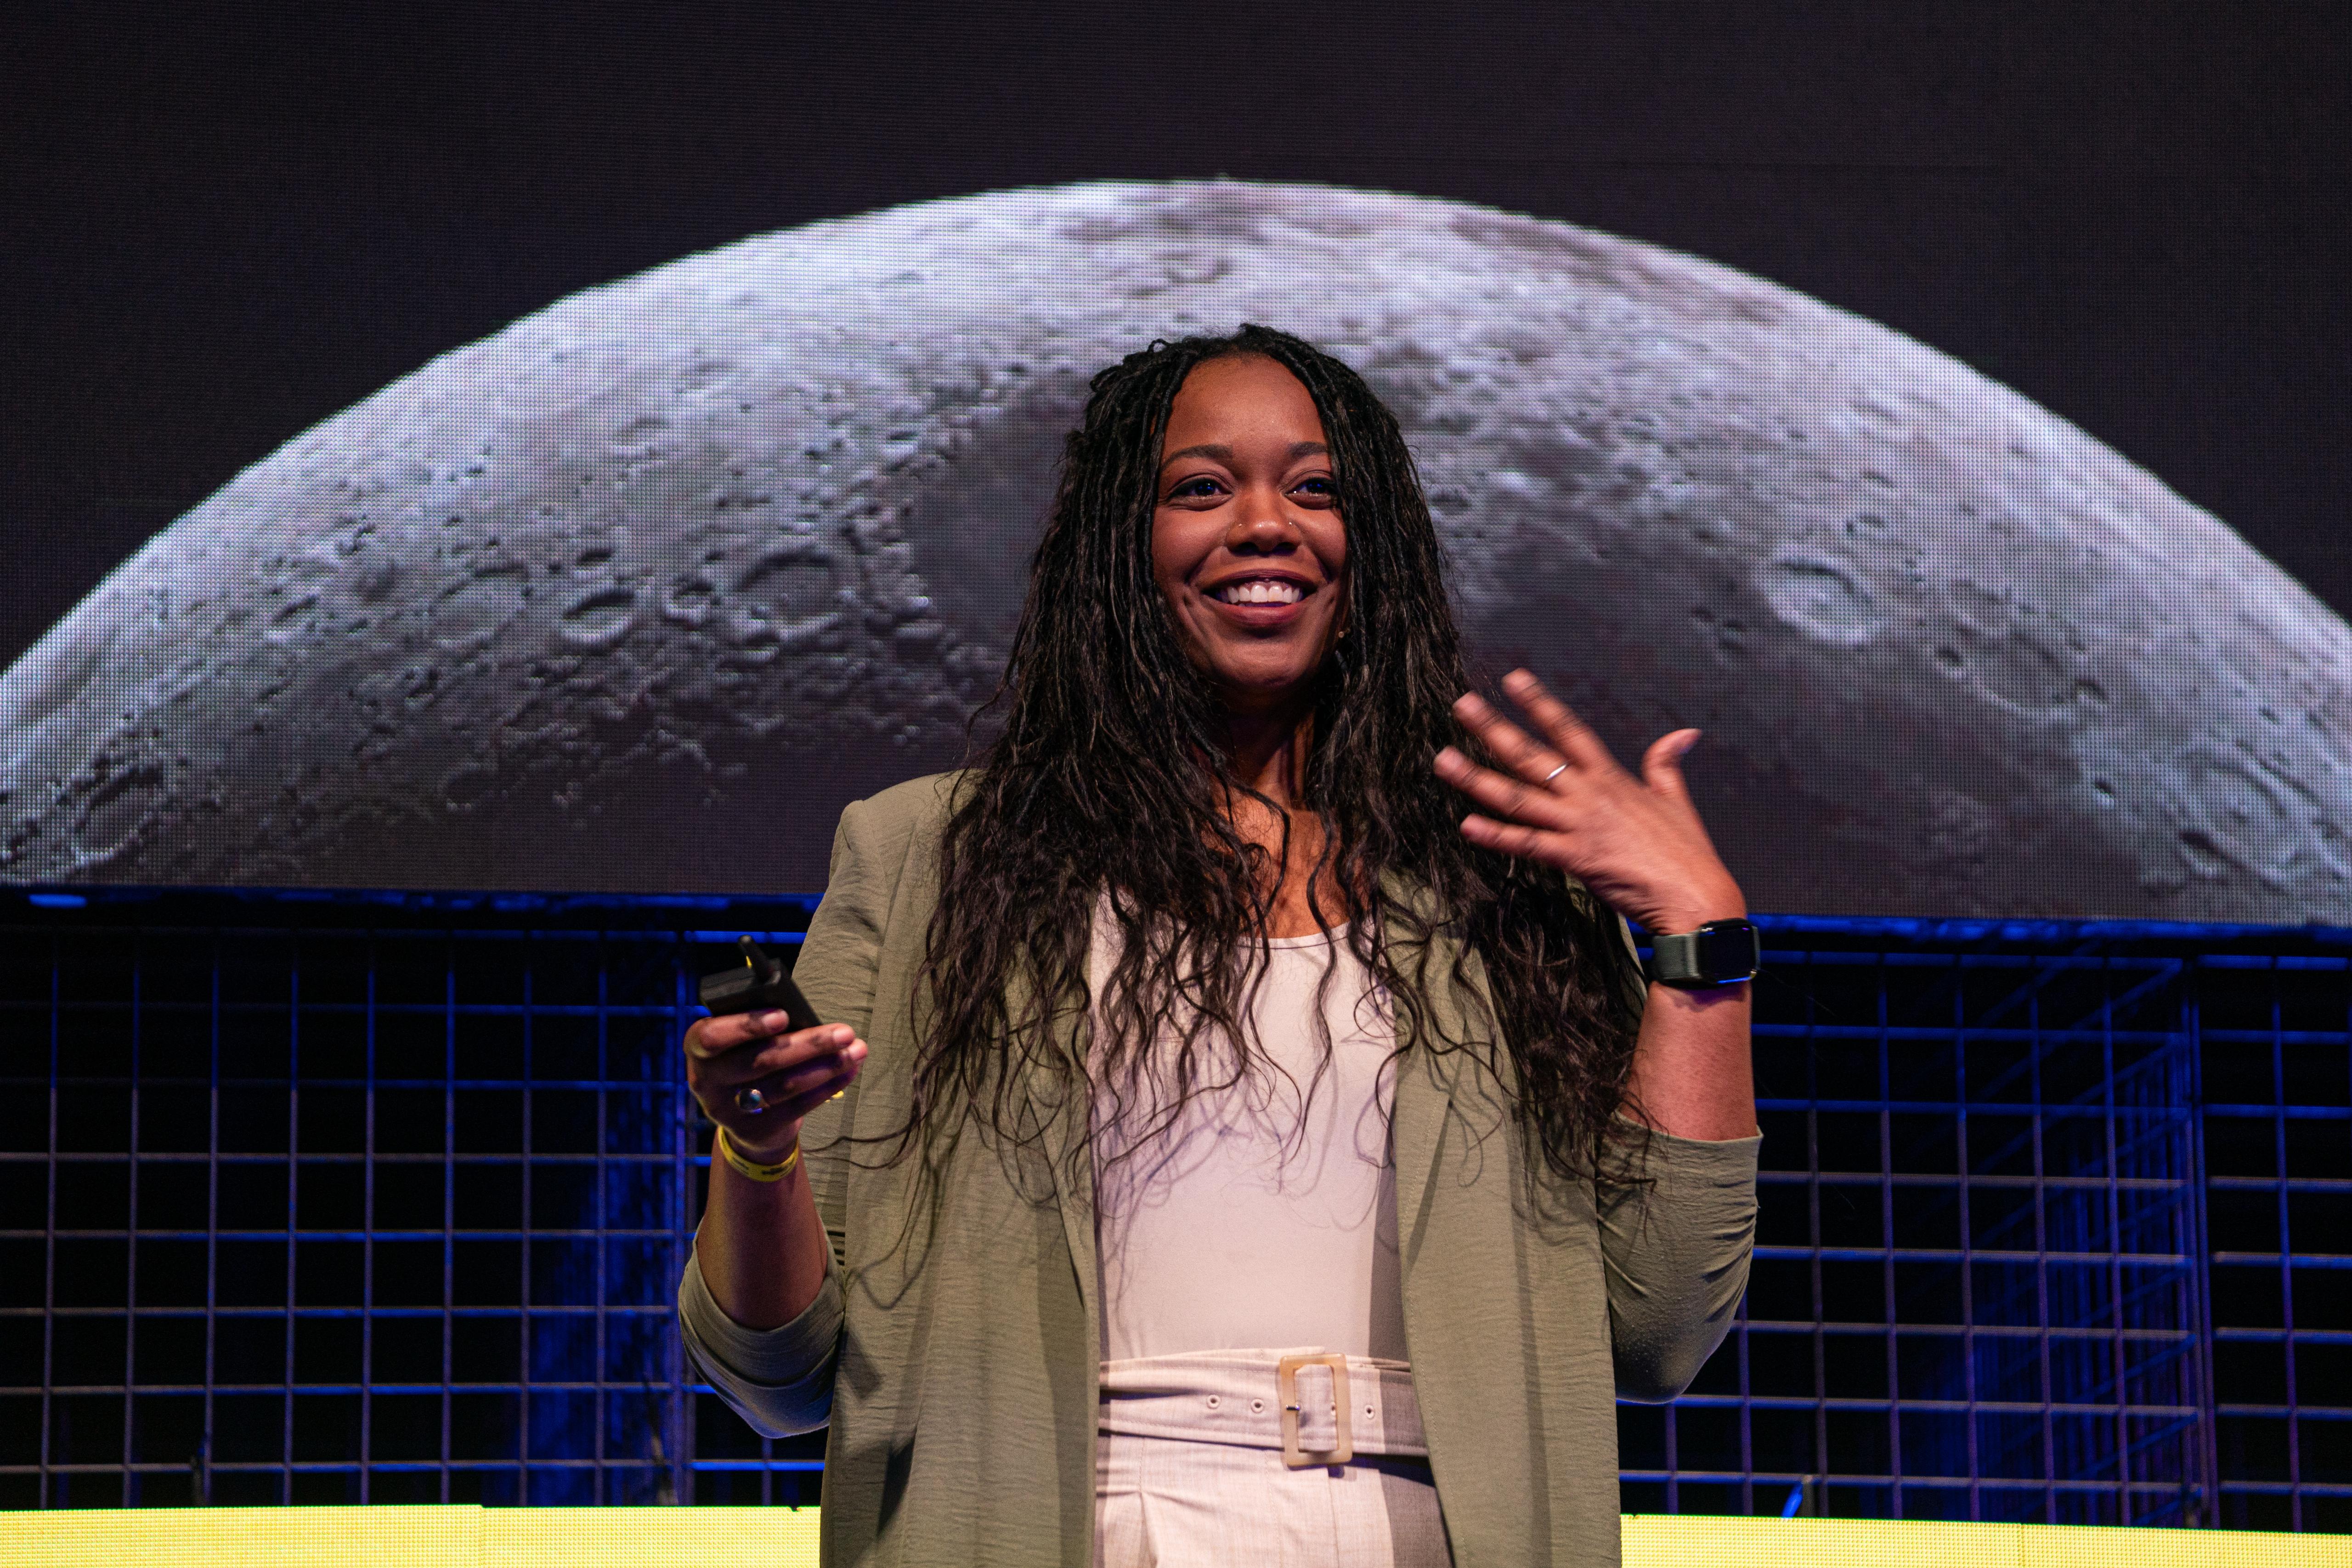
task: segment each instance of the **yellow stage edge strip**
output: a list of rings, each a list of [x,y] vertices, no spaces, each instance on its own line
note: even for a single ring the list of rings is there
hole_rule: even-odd
[[[2220,1531],[1829,1519],[1633,1515],[1623,1521],[1623,1559],[1627,1568],[1683,1568],[1689,1563],[1744,1568],[2352,1568],[2352,1536]]]
[[[0,1517],[0,1568],[127,1561],[144,1568],[677,1568],[681,1563],[757,1562],[764,1568],[812,1568],[816,1562],[818,1510],[775,1508],[501,1508],[454,1505],[13,1511]],[[1857,1520],[1636,1515],[1624,1520],[1625,1568],[2352,1568],[2352,1536]]]

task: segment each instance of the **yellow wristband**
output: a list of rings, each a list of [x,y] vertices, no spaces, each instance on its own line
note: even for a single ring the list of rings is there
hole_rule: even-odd
[[[756,1163],[747,1158],[735,1148],[723,1125],[715,1130],[712,1151],[741,1175],[752,1181],[766,1184],[779,1181],[797,1164],[801,1157],[801,1151],[797,1143],[781,1162],[771,1164]]]

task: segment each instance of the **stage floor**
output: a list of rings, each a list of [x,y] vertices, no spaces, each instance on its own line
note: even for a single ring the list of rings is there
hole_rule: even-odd
[[[378,1568],[677,1568],[683,1563],[758,1563],[766,1568],[815,1563],[818,1510],[751,1508],[488,1509],[458,1505],[17,1511],[0,1523],[0,1568],[114,1562],[152,1568],[344,1568],[356,1562]],[[1636,1515],[1625,1520],[1625,1568],[2352,1568],[2352,1536],[1944,1522]]]

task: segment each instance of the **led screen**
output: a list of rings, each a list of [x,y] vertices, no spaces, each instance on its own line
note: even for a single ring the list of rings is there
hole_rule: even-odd
[[[2281,559],[2330,569],[2314,498],[2242,478],[2281,464],[2326,478],[2324,407],[2214,459],[2197,384],[2151,374],[2145,343],[2059,374],[2029,350],[2032,329],[2201,282],[2220,215],[2179,212],[2147,193],[2168,152],[2101,165],[2028,157],[2006,115],[2146,118],[2152,107],[2070,108],[1990,68],[2028,43],[2023,21],[1921,22],[1873,46],[1895,75],[1958,71],[1934,100],[1872,89],[1898,128],[1790,107],[1747,71],[1727,108],[1696,74],[1647,100],[1562,58],[1497,101],[1454,91],[1532,171],[1504,182],[1463,135],[1370,163],[1330,148],[1402,133],[1413,115],[1350,87],[1337,121],[1234,162],[1236,126],[1210,114],[1155,121],[1150,157],[1116,156],[1074,121],[1050,153],[1015,145],[1016,106],[910,106],[923,135],[981,146],[915,192],[881,153],[833,138],[821,191],[741,197],[665,237],[576,202],[564,221],[607,231],[572,287],[480,279],[437,354],[311,410],[284,442],[208,448],[215,484],[119,559],[20,509],[15,567],[37,592],[0,689],[0,876],[16,882],[814,892],[843,803],[971,756],[1004,658],[1060,447],[1094,371],[1155,339],[1259,321],[1306,335],[1360,368],[1406,424],[1448,552],[1453,602],[1483,672],[1532,665],[1628,756],[1669,727],[1706,729],[1690,765],[1704,813],[1755,907],[1783,911],[2295,921],[2352,919],[2347,626]],[[312,252],[352,244],[396,272],[402,238],[323,196],[245,195],[293,232],[274,279],[199,249],[175,265],[226,300],[302,289],[312,311],[389,321],[409,307]],[[646,109],[565,103],[572,123],[669,137],[631,189],[696,175],[688,137]],[[2252,272],[2205,305],[2242,317],[2242,356],[2314,325]],[[382,108],[353,111],[444,176],[472,142]],[[504,215],[477,258],[488,268],[531,208],[518,192],[451,185],[436,211]],[[484,152],[499,170],[576,176],[592,153],[551,135]],[[1826,88],[1869,74],[1822,38],[1788,42],[1785,68]],[[284,111],[222,98],[176,111],[215,140]],[[135,212],[45,243],[52,259],[146,235]],[[103,328],[35,337],[43,353],[137,337],[153,294]],[[1440,57],[1503,60],[1532,18],[1451,38]],[[32,462],[77,472],[98,462],[38,419]],[[1116,87],[1075,39],[1064,81],[1097,103]],[[2235,517],[2181,493],[2176,468],[2263,506]],[[1645,125],[1664,148],[1645,179],[1610,162]],[[2006,383],[2005,360],[2075,398],[2061,408]],[[169,149],[100,154],[102,167],[169,165]],[[180,357],[236,351],[192,333]],[[52,407],[37,374],[10,396]],[[49,268],[52,297],[93,292]]]

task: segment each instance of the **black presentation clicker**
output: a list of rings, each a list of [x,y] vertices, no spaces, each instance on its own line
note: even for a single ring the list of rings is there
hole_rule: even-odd
[[[702,977],[699,983],[699,1003],[715,1016],[775,1009],[785,1011],[793,1032],[816,1027],[821,1021],[793,979],[790,963],[769,955],[748,933],[738,939],[744,964]]]

